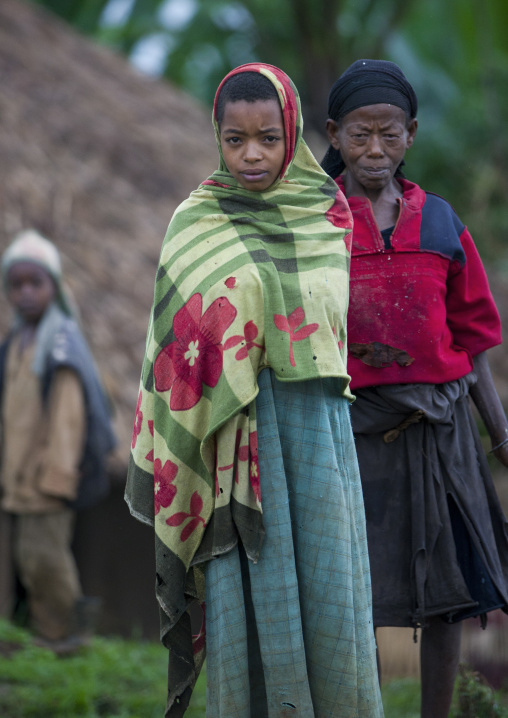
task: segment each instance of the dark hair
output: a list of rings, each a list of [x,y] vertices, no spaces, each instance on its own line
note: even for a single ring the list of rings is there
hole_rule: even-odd
[[[260,100],[268,100],[275,99],[279,102],[277,90],[270,80],[261,73],[250,71],[236,74],[229,78],[224,84],[221,89],[217,100],[216,109],[216,120],[220,128],[224,113],[225,107],[227,103],[241,101],[254,102]]]

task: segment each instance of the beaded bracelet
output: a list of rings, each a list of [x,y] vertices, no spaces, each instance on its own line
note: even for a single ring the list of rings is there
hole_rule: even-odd
[[[507,438],[504,440],[496,446],[491,449],[489,453],[492,453],[497,450],[503,446],[508,443],[508,438]]]

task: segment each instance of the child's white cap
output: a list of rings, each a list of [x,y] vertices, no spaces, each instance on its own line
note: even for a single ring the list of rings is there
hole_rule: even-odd
[[[56,280],[60,279],[62,273],[60,256],[55,245],[45,238],[34,229],[26,229],[17,234],[13,241],[7,248],[3,254],[2,259],[2,273],[5,279],[8,271],[13,264],[25,261],[34,262],[41,266]]]
[[[20,262],[32,262],[44,268],[55,282],[57,289],[57,300],[61,308],[66,314],[73,315],[69,302],[62,286],[62,267],[59,253],[55,245],[34,229],[27,229],[18,233],[2,255],[1,266],[2,276],[5,287],[7,283],[7,277],[10,267]]]

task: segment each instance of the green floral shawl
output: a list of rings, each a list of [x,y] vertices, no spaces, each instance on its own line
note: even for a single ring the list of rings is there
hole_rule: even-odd
[[[240,537],[248,556],[256,562],[263,538],[262,501],[257,456],[255,402],[258,372],[269,365],[280,381],[300,381],[332,376],[342,379],[345,395],[350,397],[345,355],[349,260],[348,242],[352,221],[346,201],[334,182],[324,173],[301,137],[302,122],[298,93],[287,75],[271,65],[249,64],[231,72],[257,71],[268,77],[277,89],[282,107],[286,142],[286,159],[278,181],[262,193],[245,190],[227,170],[221,155],[220,168],[180,205],[172,218],[162,247],[135,418],[126,500],[133,515],[156,528],[156,591],[162,616],[161,638],[170,651],[168,715],[179,715],[184,708],[204,656],[204,624],[192,634],[189,610],[192,601],[202,602],[204,583],[202,569],[205,560],[231,549]],[[214,119],[215,129],[220,152],[218,129]]]

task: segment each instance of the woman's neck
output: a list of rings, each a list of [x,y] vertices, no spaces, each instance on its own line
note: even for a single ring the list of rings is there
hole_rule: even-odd
[[[395,178],[386,186],[378,189],[373,189],[367,188],[354,181],[346,172],[343,179],[346,197],[355,196],[364,196],[370,201],[375,220],[380,230],[390,228],[396,224],[399,214],[400,208],[398,200],[403,196],[403,191],[401,186]]]

